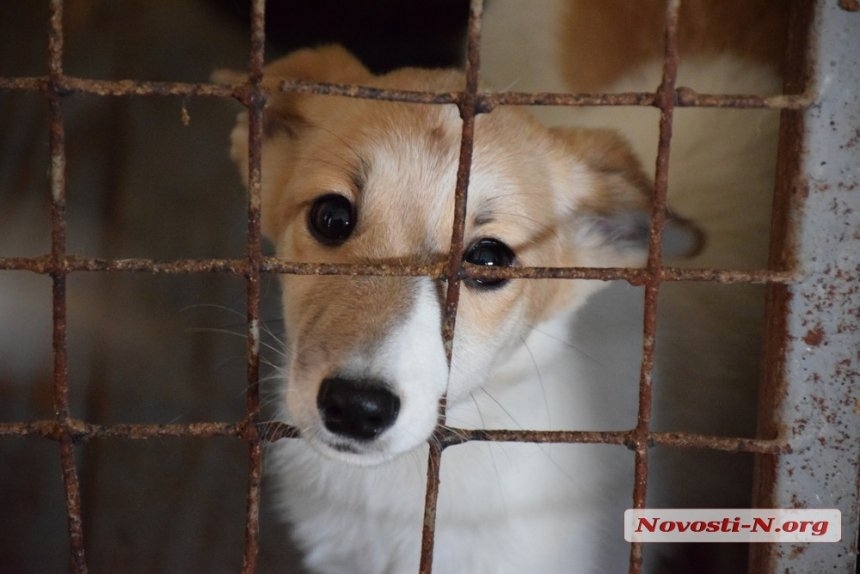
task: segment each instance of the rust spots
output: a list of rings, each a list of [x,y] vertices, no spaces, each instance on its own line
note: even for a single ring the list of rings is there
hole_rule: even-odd
[[[803,340],[808,346],[815,347],[820,346],[824,339],[824,331],[820,325],[812,329],[811,329],[804,335]]]
[[[860,11],[860,0],[839,0],[839,7],[844,10],[852,12]]]

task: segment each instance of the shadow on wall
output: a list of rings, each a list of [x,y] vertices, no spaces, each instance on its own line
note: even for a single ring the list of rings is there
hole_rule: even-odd
[[[163,261],[190,258],[240,258],[244,256],[246,198],[228,156],[227,138],[239,106],[233,101],[152,97],[101,97],[79,93],[63,99],[67,146],[68,252],[84,257],[140,257]],[[173,275],[73,273],[68,279],[69,375],[73,417],[93,423],[176,423],[241,420],[244,413],[245,365],[245,285],[241,277],[211,274]],[[88,561],[92,572],[237,572],[242,562],[247,465],[245,444],[234,440],[173,439],[138,441],[118,438],[92,440],[78,449]],[[205,82],[213,68],[245,69],[248,55],[247,2],[236,0],[176,0],[171,2],[79,0],[65,6],[65,73],[81,78]],[[404,65],[455,65],[460,61],[467,0],[426,3],[370,0],[268,3],[269,59],[298,46],[341,40],[378,70]],[[57,447],[49,440],[0,438],[0,572],[62,572],[68,568],[68,543]],[[50,252],[47,104],[39,93],[1,91],[0,102],[0,257],[36,257]],[[0,422],[36,421],[52,417],[51,278],[22,271],[0,271]],[[4,5],[0,26],[0,77],[43,76],[46,72],[48,2],[17,2]],[[284,529],[264,515],[261,571],[298,572]],[[276,278],[267,278],[263,289],[267,336],[274,341],[280,330]],[[273,352],[267,362],[278,364]]]

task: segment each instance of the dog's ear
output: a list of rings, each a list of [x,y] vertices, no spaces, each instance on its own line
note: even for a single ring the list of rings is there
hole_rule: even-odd
[[[563,146],[565,156],[576,160],[577,166],[571,169],[580,175],[584,164],[587,191],[577,197],[572,209],[574,228],[574,240],[578,247],[592,250],[595,255],[589,265],[606,266],[636,266],[644,264],[650,238],[650,225],[652,182],[644,172],[629,144],[617,133],[610,130],[556,128],[549,131]],[[704,245],[704,234],[695,224],[669,211],[663,231],[663,256],[668,257],[690,257],[696,255]]]
[[[307,103],[313,96],[279,92],[281,83],[286,80],[303,80],[315,82],[352,84],[365,82],[373,76],[351,53],[336,44],[312,49],[298,50],[268,65],[264,70],[262,85],[268,89],[268,100],[264,113],[264,139],[268,142],[277,142],[277,158],[264,153],[263,164],[272,163],[263,169],[263,233],[269,237],[274,237],[279,223],[277,219],[279,198],[273,191],[274,185],[267,185],[266,179],[277,176],[281,177],[289,171],[292,154],[299,142],[303,130],[313,125],[314,119]],[[248,112],[240,112],[231,135],[231,157],[236,164],[246,185],[248,173]],[[237,72],[218,70],[211,75],[214,82],[237,84],[246,81],[247,76]]]
[[[306,96],[278,92],[280,84],[285,80],[302,80],[314,82],[348,84],[361,84],[373,76],[356,57],[339,45],[329,45],[317,48],[298,50],[274,62],[264,69],[263,85],[272,91],[265,112],[265,128],[267,135],[282,130],[294,137],[299,130],[312,120],[303,113],[301,105]]]
[[[270,133],[280,128],[290,131],[297,127],[296,123],[303,121],[298,109],[302,96],[278,92],[282,82],[286,80],[304,80],[314,82],[350,84],[363,82],[372,75],[360,61],[340,45],[327,45],[316,48],[300,49],[266,66],[263,73],[262,85],[270,91],[270,97],[265,110],[266,132]],[[226,69],[217,69],[211,75],[211,80],[216,83],[231,84],[241,84],[247,80],[246,74],[238,71]]]
[[[267,66],[264,71],[264,84],[271,85],[285,79],[299,79],[330,83],[351,83],[360,82],[371,74],[364,65],[352,54],[340,45],[332,44],[313,48],[308,48],[297,50],[284,57],[277,60]]]

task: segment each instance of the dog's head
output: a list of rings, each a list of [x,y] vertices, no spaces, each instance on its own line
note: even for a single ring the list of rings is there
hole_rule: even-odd
[[[441,337],[444,285],[428,277],[283,276],[283,290],[288,358],[286,402],[290,420],[308,441],[337,458],[365,464],[383,461],[423,444],[437,425],[438,401],[447,392],[449,405],[465,400],[522,341],[531,328],[557,313],[577,307],[600,286],[593,281],[527,280],[466,280],[461,294],[450,374]],[[273,93],[266,110],[262,162],[262,225],[281,259],[297,262],[428,264],[444,260],[450,247],[453,201],[462,124],[457,107],[372,101],[338,97]],[[464,259],[471,263],[499,266],[642,266],[649,236],[650,184],[627,145],[618,136],[606,131],[548,130],[519,109],[501,108],[477,118],[468,200]],[[281,79],[292,78],[422,91],[457,91],[465,85],[461,72],[406,69],[376,77],[341,47],[299,51],[267,67],[264,84],[273,89]],[[664,250],[672,254],[694,251],[700,238],[697,229],[684,220],[669,217]],[[244,175],[248,172],[248,125],[243,113],[232,135],[232,155]]]

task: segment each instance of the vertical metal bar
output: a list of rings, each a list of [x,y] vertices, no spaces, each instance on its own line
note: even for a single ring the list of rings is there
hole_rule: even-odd
[[[483,0],[471,0],[468,25],[466,79],[465,90],[458,104],[460,115],[463,121],[455,190],[454,213],[451,242],[446,271],[447,284],[442,333],[447,360],[450,367],[453,348],[454,333],[460,292],[468,188],[472,162],[474,140],[475,118],[479,112],[477,104],[480,63],[480,32]],[[420,574],[431,574],[435,539],[436,509],[439,491],[441,463],[443,444],[438,440],[431,440],[428,457],[427,476],[419,569]],[[444,424],[446,402],[444,396],[440,403],[440,424]]]
[[[259,523],[262,477],[262,440],[257,428],[260,409],[259,379],[260,375],[260,331],[259,324],[261,291],[260,286],[262,259],[261,214],[261,153],[263,129],[263,109],[266,101],[261,89],[265,51],[265,0],[255,0],[252,4],[249,76],[251,88],[248,102],[249,128],[249,180],[247,255],[248,261],[246,302],[247,324],[247,379],[246,402],[247,415],[245,433],[249,446],[249,467],[245,533],[245,545],[243,559],[243,574],[251,574],[256,571],[259,548]]]
[[[442,446],[436,441],[430,441],[424,507],[424,513],[422,527],[421,550],[419,568],[419,574],[430,574],[432,569],[435,541],[435,530],[440,480]]]
[[[660,282],[663,228],[666,220],[669,161],[675,103],[675,86],[678,66],[677,41],[680,0],[671,0],[667,5],[662,81],[657,93],[657,104],[661,111],[651,216],[649,249],[646,267],[647,277],[644,288],[643,355],[640,371],[639,402],[635,438],[633,506],[642,509],[646,503],[648,475],[648,455],[652,405],[652,392],[656,329],[657,306]],[[631,547],[629,574],[639,574],[642,566],[642,543],[633,543]]]
[[[467,195],[473,154],[475,119],[478,113],[477,100],[480,59],[479,49],[481,16],[483,0],[471,0],[469,19],[465,91],[458,105],[463,124],[456,181],[453,226],[446,274],[448,282],[445,305],[443,333],[447,358],[450,363],[459,297],[466,215]]]
[[[853,574],[857,569],[860,477],[860,390],[860,335],[860,155],[860,13],[850,6],[818,0],[812,9],[807,68],[803,70],[817,99],[799,118],[792,118],[791,133],[802,137],[792,148],[795,155],[782,154],[781,171],[786,169],[784,217],[786,236],[775,255],[776,262],[800,268],[798,282],[776,292],[768,310],[780,314],[768,336],[779,341],[769,349],[765,383],[771,409],[762,425],[763,432],[785,439],[791,452],[760,460],[756,504],[762,507],[791,508],[838,508],[842,514],[842,540],[834,544],[775,544],[754,548],[751,572],[827,572]]]
[[[795,200],[804,191],[795,188],[804,181],[802,165],[798,160],[802,155],[803,139],[804,109],[781,111],[777,166],[769,246],[769,270],[795,270],[797,264],[790,222]],[[759,411],[757,436],[770,438],[779,437],[781,424],[776,416],[786,355],[789,287],[784,284],[772,284],[767,287],[765,336],[763,348],[762,378],[759,390]],[[792,0],[788,26],[783,92],[790,95],[810,92],[809,36],[815,3],[805,0]],[[773,507],[772,497],[776,457],[759,455],[755,460],[755,472],[753,490],[753,505],[757,507]],[[770,549],[766,545],[756,544],[751,546],[748,570],[749,574],[769,572]]]
[[[51,0],[48,37],[48,63],[49,89],[47,93],[49,108],[50,136],[49,141],[50,155],[51,221],[51,258],[53,329],[52,339],[53,355],[53,393],[55,414],[59,425],[59,436],[60,457],[66,504],[70,550],[70,571],[78,573],[87,572],[84,544],[79,481],[76,466],[74,446],[70,430],[70,419],[68,373],[66,278],[65,263],[66,231],[66,178],[65,129],[61,103],[61,82],[63,75],[63,0]]]
[[[49,80],[51,85],[47,94],[49,107],[50,131],[49,141],[50,157],[51,221],[51,266],[53,282],[53,306],[54,396],[55,414],[61,423],[68,421],[69,409],[67,377],[65,280],[64,259],[65,255],[66,229],[65,132],[58,88],[62,75],[63,30],[62,25],[63,0],[52,0],[50,4],[51,12],[49,24]]]

